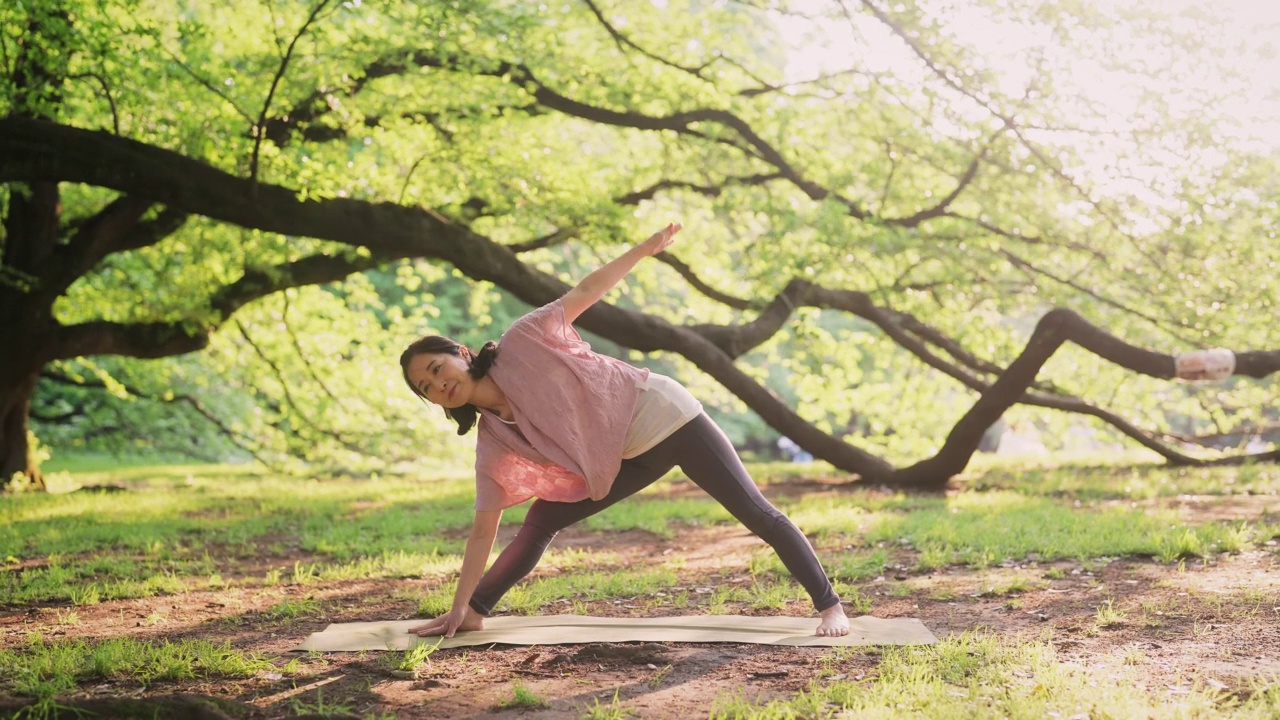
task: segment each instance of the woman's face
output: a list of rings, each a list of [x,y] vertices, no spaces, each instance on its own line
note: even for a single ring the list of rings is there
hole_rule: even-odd
[[[469,403],[476,382],[468,373],[469,363],[460,356],[447,353],[424,354],[415,355],[409,362],[406,371],[406,376],[418,393],[430,402],[449,409],[461,407]]]

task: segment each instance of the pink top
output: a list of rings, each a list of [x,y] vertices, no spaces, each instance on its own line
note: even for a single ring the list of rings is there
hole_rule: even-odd
[[[555,502],[574,502],[588,498],[599,499],[607,495],[620,468],[624,443],[642,385],[650,372],[594,352],[567,321],[560,299],[519,318],[500,338],[497,357],[488,374],[506,397],[516,423],[510,426],[492,413],[480,412],[476,456],[477,511],[503,509],[535,497]]]

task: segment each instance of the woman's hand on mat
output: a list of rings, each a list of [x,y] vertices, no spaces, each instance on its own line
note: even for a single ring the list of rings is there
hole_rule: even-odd
[[[821,621],[815,633],[816,636],[827,637],[838,637],[849,634],[850,625],[842,604],[837,604],[821,612]]]
[[[459,612],[454,611],[423,624],[409,628],[408,632],[422,637],[437,636],[453,637],[457,630],[470,631],[482,630],[484,625],[484,617],[468,607]]]

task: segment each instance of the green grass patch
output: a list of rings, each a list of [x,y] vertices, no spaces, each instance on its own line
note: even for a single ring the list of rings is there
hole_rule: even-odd
[[[288,535],[298,538],[299,547],[342,560],[397,551],[410,553],[457,550],[462,542],[442,537],[442,531],[468,527],[473,516],[473,494],[466,479],[415,482],[401,479],[325,481],[265,478],[235,479],[207,476],[149,486],[145,489],[109,493],[83,492],[59,495],[36,493],[6,496],[0,504],[0,557],[30,558],[50,554],[76,554],[107,550],[179,557],[212,544],[257,550],[249,543],[269,535]]]
[[[1035,467],[1023,463],[984,459],[971,469],[967,485],[976,491],[1005,490],[1034,495],[1064,497],[1084,501],[1119,499],[1145,500],[1183,495],[1280,494],[1280,467],[1273,464],[1256,464],[1233,467],[1172,468],[1161,463],[1151,462],[1119,465],[1098,463],[1062,463],[1055,466],[1049,459]]]
[[[550,706],[547,702],[539,697],[529,689],[522,683],[516,682],[512,689],[513,697],[498,704],[498,708],[503,709],[514,708],[533,709],[544,708]]]
[[[78,682],[96,679],[133,680],[145,686],[159,681],[216,678],[243,678],[276,668],[264,658],[232,649],[228,643],[216,644],[206,640],[150,643],[127,638],[112,639],[95,644],[79,641],[48,643],[35,636],[22,651],[0,650],[0,677],[6,678],[15,693],[45,702],[75,689]]]
[[[621,720],[632,716],[632,711],[620,704],[619,691],[616,689],[609,704],[601,704],[599,698],[595,698],[592,704],[583,707],[582,720]]]
[[[909,548],[919,551],[918,569],[931,570],[952,563],[983,568],[1006,560],[1036,559],[1045,561],[1062,558],[1078,559],[1135,555],[1171,560],[1242,549],[1265,533],[1261,526],[1213,523],[1192,527],[1182,522],[1173,511],[1146,510],[1120,505],[1074,507],[1067,501],[1007,491],[967,492],[948,498],[923,498],[913,511],[866,511],[856,498],[811,498],[794,505],[791,515],[801,527],[812,532],[860,536],[867,544]]]
[[[266,617],[272,620],[289,622],[300,618],[319,613],[321,609],[321,602],[310,596],[298,599],[286,598],[267,609],[264,613]]]
[[[421,668],[430,664],[430,656],[438,649],[439,639],[434,643],[428,640],[417,642],[405,651],[398,653],[392,653],[388,655],[388,664],[392,670],[402,673],[415,673]]]
[[[1059,661],[1051,644],[1043,642],[1003,642],[994,636],[967,634],[946,639],[933,646],[883,648],[877,677],[861,682],[845,680],[816,682],[792,698],[761,702],[738,691],[718,697],[711,713],[712,718],[749,718],[758,720],[849,717],[883,719],[911,717],[936,719],[1081,717],[1094,718],[1156,718],[1220,717],[1263,720],[1280,708],[1280,694],[1274,686],[1259,689],[1246,700],[1201,686],[1189,687],[1176,694],[1169,693],[1166,682],[1155,680],[1126,666],[1095,672]],[[840,674],[840,659],[830,663],[826,671]]]
[[[627,570],[612,572],[601,571],[560,575],[518,585],[506,594],[497,609],[518,614],[550,613],[552,604],[561,599],[571,599],[586,602],[610,599],[632,599],[653,595],[659,591],[668,589],[678,584],[678,579],[674,570],[662,566],[640,570]]]
[[[587,519],[586,524],[590,529],[615,531],[637,529],[647,531],[665,539],[673,538],[677,532],[672,523],[695,524],[708,524],[734,522],[733,518],[722,506],[708,498],[652,499],[642,496],[635,501],[618,503],[599,514]]]

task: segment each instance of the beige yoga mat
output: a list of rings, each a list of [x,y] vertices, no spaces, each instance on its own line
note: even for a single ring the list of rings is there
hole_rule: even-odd
[[[851,633],[843,637],[817,637],[813,635],[819,619],[766,616],[700,615],[648,618],[612,618],[571,615],[533,616],[506,616],[488,619],[485,631],[459,632],[452,638],[420,638],[407,632],[408,628],[425,623],[425,619],[331,624],[324,631],[313,634],[294,651],[323,651],[404,650],[419,642],[438,643],[441,649],[495,643],[520,645],[580,644],[606,642],[725,642],[801,646],[887,645],[934,644],[937,638],[916,618],[885,619],[865,616],[850,619]]]

